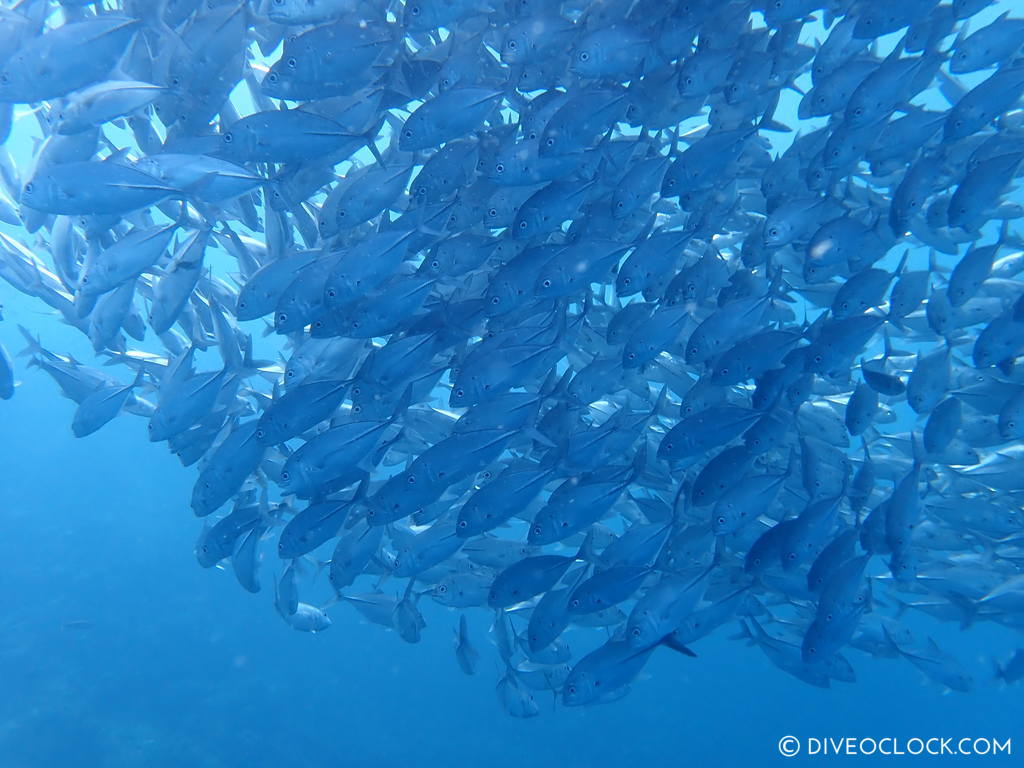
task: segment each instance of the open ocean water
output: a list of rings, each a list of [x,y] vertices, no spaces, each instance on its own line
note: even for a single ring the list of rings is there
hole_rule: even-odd
[[[487,635],[494,614],[487,608],[450,610],[425,597],[417,603],[427,626],[415,645],[366,621],[350,604],[329,605],[332,626],[321,633],[296,632],[273,610],[272,597],[284,564],[271,553],[260,565],[261,593],[242,592],[229,565],[200,569],[193,551],[202,526],[188,506],[197,469],[183,467],[163,443],[150,443],[144,420],[125,413],[82,440],[69,431],[75,407],[40,369],[17,356],[15,395],[0,408],[0,768],[279,768],[324,766],[380,768],[611,768],[615,766],[755,766],[781,764],[921,765],[1024,765],[1024,684],[995,683],[993,660],[1003,660],[1024,643],[1020,631],[985,620],[963,627],[909,609],[898,620],[958,659],[972,674],[976,685],[970,693],[949,692],[901,658],[878,658],[847,648],[857,681],[819,690],[774,667],[759,648],[737,639],[740,624],[733,620],[694,644],[695,659],[661,649],[653,655],[625,698],[584,707],[565,707],[555,691],[534,691],[539,716],[519,720],[505,714],[494,688],[504,670]],[[26,345],[17,326],[30,328],[47,348],[99,366],[87,339],[44,305],[0,281],[0,343],[14,355]],[[845,737],[895,740],[905,748],[912,738],[1013,740],[1010,755],[808,755]],[[455,633],[463,613],[480,659],[474,676],[461,673],[454,654]],[[8,142],[15,166],[26,169],[32,161],[31,129]],[[281,350],[274,335],[261,339],[262,322],[242,323],[255,338],[257,356],[272,358]],[[1024,17],[1024,2],[1001,2],[983,12],[987,24],[1005,9]],[[796,100],[786,93],[775,119],[796,125]],[[795,736],[801,749],[796,757],[780,756],[780,739]],[[916,269],[926,268],[928,250],[915,244],[911,258]],[[922,99],[937,109],[949,108],[934,87]],[[893,269],[904,249],[900,245],[878,265]],[[326,573],[319,573],[316,596],[327,599]],[[394,580],[381,589],[401,595],[406,581]],[[985,237],[998,235],[998,222],[988,222]],[[216,354],[207,354],[204,371],[216,366]],[[19,105],[17,119],[23,128],[30,120]],[[367,590],[377,577],[362,576]],[[13,237],[19,228],[0,224]]]

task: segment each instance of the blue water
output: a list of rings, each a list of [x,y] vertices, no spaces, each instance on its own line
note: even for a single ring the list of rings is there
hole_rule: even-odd
[[[454,658],[453,632],[459,615],[423,599],[419,604],[428,624],[418,645],[409,645],[341,603],[329,609],[334,626],[317,636],[293,631],[271,607],[277,558],[269,558],[261,570],[262,592],[255,596],[242,592],[230,571],[200,569],[192,550],[201,526],[187,506],[196,470],[183,468],[164,446],[149,443],[143,420],[124,415],[82,441],[71,437],[72,402],[61,398],[53,381],[18,357],[16,397],[0,404],[0,709],[0,768],[135,768],[285,768],[291,766],[501,768],[601,768],[616,766],[747,766],[843,763],[883,766],[891,760],[879,757],[807,757],[807,738],[963,737],[1013,740],[1013,754],[999,756],[894,758],[897,765],[937,764],[1024,765],[1024,684],[1006,688],[992,683],[992,661],[1023,645],[1022,635],[988,623],[962,629],[909,613],[905,619],[970,668],[978,684],[973,694],[946,693],[903,659],[875,659],[853,649],[846,651],[859,680],[820,691],[776,670],[760,650],[735,639],[735,621],[695,645],[696,660],[659,649],[625,699],[589,708],[567,709],[540,693],[541,716],[521,721],[505,716],[494,690],[501,671],[486,635],[492,614],[482,609],[468,611],[471,637],[482,658],[475,677],[463,676]],[[24,346],[16,324],[36,329],[48,349],[94,361],[82,336],[0,281],[0,342],[13,353]],[[802,750],[797,758],[780,757],[777,742],[787,734],[799,738]],[[20,164],[31,147],[10,145]],[[913,267],[923,268],[928,251],[918,250]]]
[[[591,768],[632,765],[760,765],[847,761],[863,766],[888,762],[880,757],[779,757],[780,737],[988,737],[1015,740],[1013,756],[892,758],[900,764],[970,763],[1024,765],[1024,687],[1001,688],[983,683],[991,674],[990,659],[1020,644],[1020,635],[988,624],[964,630],[909,617],[973,670],[980,684],[974,694],[945,694],[905,661],[873,658],[849,649],[859,682],[819,691],[776,670],[759,650],[728,638],[737,628],[731,624],[695,646],[698,659],[658,651],[625,700],[588,708],[569,710],[538,694],[542,716],[526,721],[506,717],[494,692],[498,659],[486,639],[489,611],[470,611],[470,632],[483,659],[474,678],[461,674],[452,651],[457,614],[422,600],[427,626],[417,646],[365,621],[347,604],[332,607],[333,627],[315,636],[288,628],[271,607],[273,570],[265,563],[261,595],[245,594],[229,571],[199,569],[191,550],[200,527],[187,505],[195,470],[183,469],[164,447],[147,442],[144,421],[124,415],[87,439],[75,440],[69,430],[74,404],[59,397],[54,382],[19,358],[17,395],[0,404],[3,532],[0,536],[0,590],[4,630],[0,636],[0,767],[282,768],[286,766],[454,766]],[[13,352],[23,347],[15,323],[31,324],[53,350],[80,350],[80,338],[5,286],[0,286],[6,322],[0,323],[0,341]]]

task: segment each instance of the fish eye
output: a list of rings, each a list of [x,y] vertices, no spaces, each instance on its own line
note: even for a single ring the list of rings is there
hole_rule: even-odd
[[[413,16],[417,16],[420,14],[420,10],[419,6],[414,5],[409,8],[410,12]]]
[[[29,182],[24,185],[24,192],[30,194],[32,194],[34,187],[32,183],[33,182]]]
[[[232,143],[234,138],[232,133],[228,132],[223,135],[223,139],[224,143]]]
[[[278,318],[279,322],[282,323],[287,322],[288,318],[288,317],[287,313],[279,313]]]
[[[441,584],[439,585],[438,585],[437,589],[440,594],[443,594],[447,592],[447,588],[445,585]]]
[[[577,691],[576,687],[574,686],[568,686],[566,690],[570,695],[575,695]]]
[[[290,479],[290,473],[287,471],[282,471],[281,475],[281,479],[287,483]]]
[[[727,519],[723,516],[719,516],[717,519],[717,523],[720,525],[725,525]]]
[[[464,391],[461,387],[455,391],[456,397],[460,398],[464,397]]]
[[[545,288],[550,288],[551,286],[551,281],[550,279],[546,279],[542,282],[542,286]]]
[[[588,52],[586,51],[581,51],[579,55],[579,60],[583,62],[584,62],[588,61],[590,57]]]
[[[297,61],[295,57],[289,57],[286,62],[288,67],[293,69],[297,67]]]
[[[491,303],[492,305],[496,305],[500,303],[500,298],[497,296],[495,296],[491,298]]]
[[[788,553],[787,558],[790,562],[795,561],[795,560],[797,556],[795,552],[792,552]]]
[[[264,438],[266,434],[264,430],[262,429],[257,429],[255,433],[255,436],[259,439],[260,439]]]
[[[332,288],[328,289],[327,294],[328,298],[335,298],[337,293],[335,289]]]
[[[440,265],[439,261],[435,259],[436,260],[432,260],[431,265],[431,266],[434,270],[438,269]]]
[[[543,532],[543,527],[539,524],[534,526],[532,530],[533,530],[534,535],[541,535]]]
[[[519,228],[520,230],[524,230],[528,227],[528,223],[524,220],[519,223]]]
[[[278,82],[279,78],[278,74],[272,71],[267,78],[269,82],[273,84]]]
[[[503,173],[505,169],[504,164],[502,163],[497,163],[495,167],[495,171],[499,173]]]
[[[546,146],[551,147],[555,146],[555,141],[554,137],[549,137],[546,141]]]
[[[466,520],[459,520],[457,524],[458,528],[465,529],[468,525],[468,524]]]
[[[507,41],[507,47],[511,50],[515,50],[517,47],[517,41],[514,39]]]
[[[413,131],[410,129],[404,129],[403,132],[404,137],[408,138],[412,138],[413,136]]]
[[[488,215],[493,218],[497,216],[498,212],[495,208],[491,208],[490,210],[489,208]]]

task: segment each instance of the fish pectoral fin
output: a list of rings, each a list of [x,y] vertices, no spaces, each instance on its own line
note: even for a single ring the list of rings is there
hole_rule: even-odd
[[[146,184],[115,183],[108,186],[118,189],[146,191],[156,191],[165,192],[170,194],[179,190],[173,188],[156,184],[152,185]]]
[[[698,654],[687,646],[673,639],[671,635],[668,635],[660,641],[661,644],[683,655],[696,658]]]

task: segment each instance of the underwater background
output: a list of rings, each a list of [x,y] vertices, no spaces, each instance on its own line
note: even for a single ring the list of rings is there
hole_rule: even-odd
[[[331,606],[331,630],[315,634],[292,630],[272,609],[272,586],[282,564],[273,557],[263,563],[261,594],[244,594],[228,568],[200,569],[193,552],[201,525],[187,505],[197,473],[147,438],[145,421],[126,414],[82,440],[69,431],[76,404],[59,396],[52,379],[17,356],[15,396],[0,403],[0,617],[0,768],[42,768],[46,766],[198,768],[451,766],[593,768],[630,765],[763,765],[850,761],[861,765],[954,763],[1024,765],[1024,686],[995,683],[993,664],[1023,644],[1020,633],[988,621],[963,628],[909,610],[900,619],[970,668],[977,686],[968,694],[946,692],[905,661],[848,652],[858,681],[825,689],[811,687],[775,668],[757,647],[735,640],[735,620],[694,645],[696,659],[662,651],[653,655],[627,698],[590,707],[564,708],[552,693],[536,693],[541,716],[523,720],[506,716],[493,689],[502,667],[487,639],[490,610],[451,611],[424,598],[419,605],[427,624],[417,645],[370,624],[348,604]],[[866,757],[780,756],[778,742],[784,737],[1013,738],[1011,755]],[[0,282],[0,343],[13,353],[25,346],[17,325],[32,329],[48,348],[92,364],[96,360],[85,338],[40,304]],[[481,659],[474,677],[461,673],[454,654],[454,634],[464,612]],[[1024,15],[1024,2],[1000,2],[983,16],[990,20],[1005,9]],[[796,124],[795,99],[787,98],[775,118]],[[30,163],[28,146],[10,146],[15,164]],[[927,249],[915,248],[911,257],[920,269],[927,261]],[[273,350],[274,337],[257,342],[260,354]],[[893,269],[902,247],[879,265]]]

